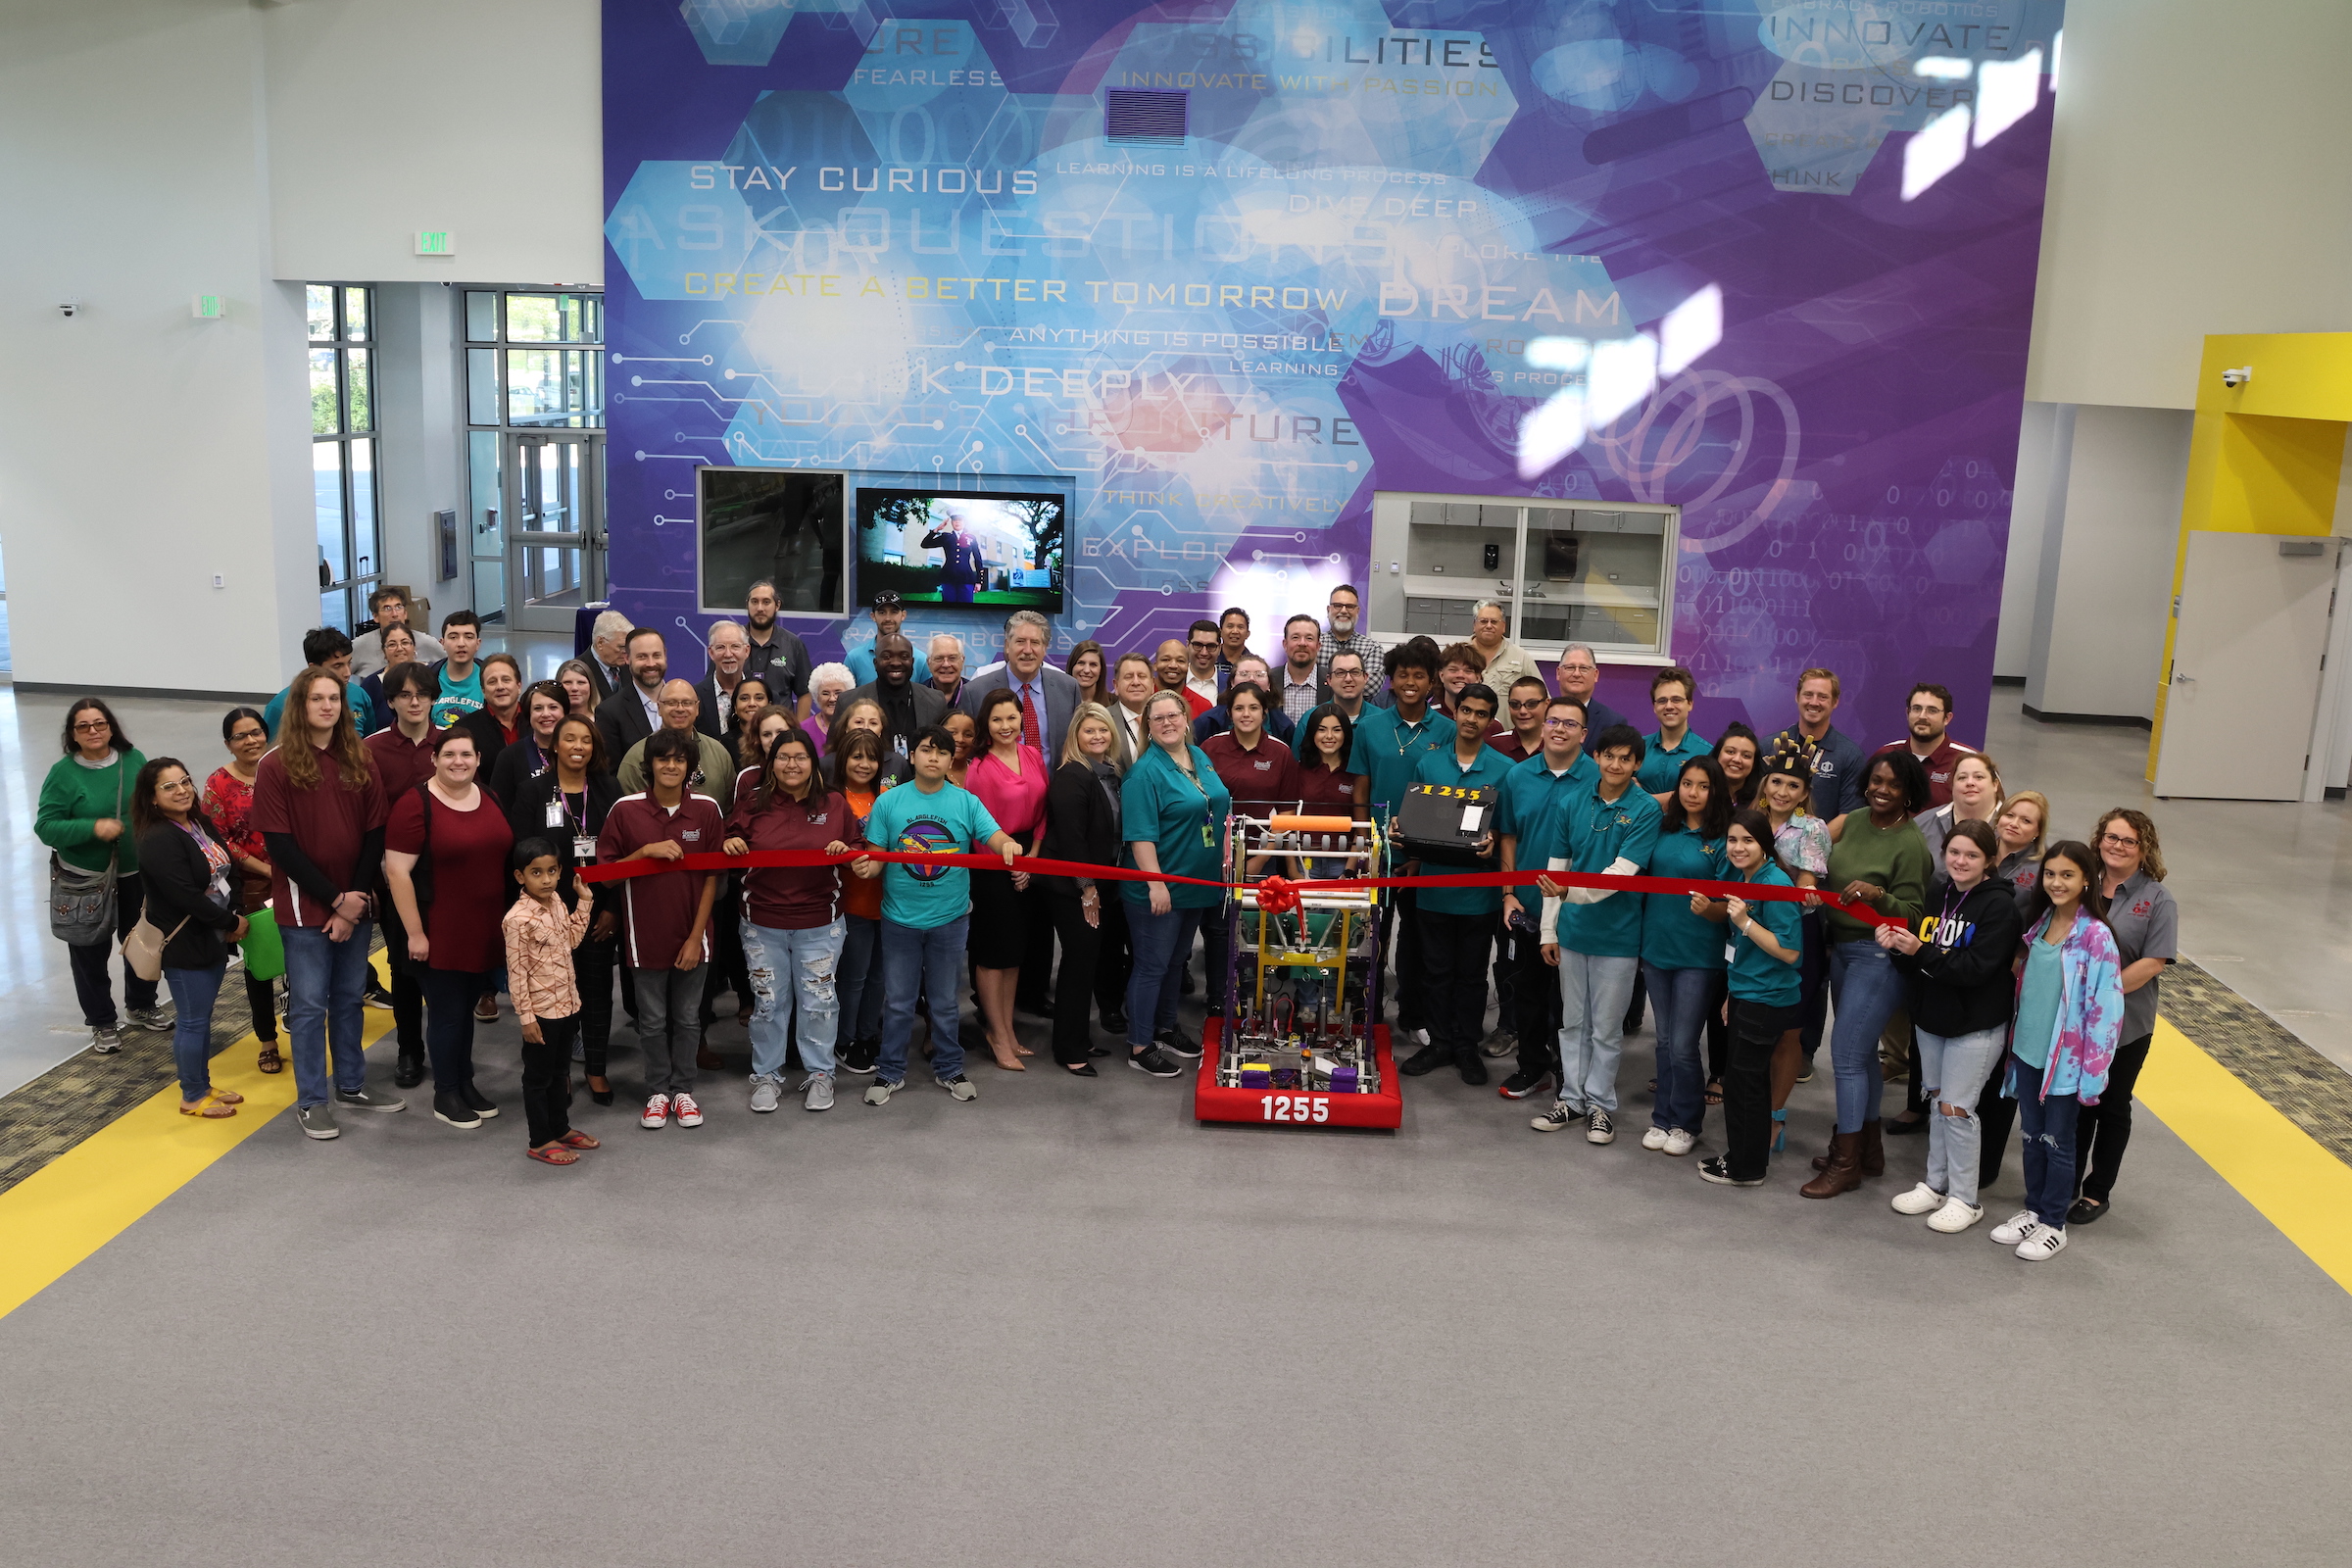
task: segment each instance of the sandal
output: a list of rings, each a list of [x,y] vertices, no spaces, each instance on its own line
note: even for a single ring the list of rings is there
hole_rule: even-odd
[[[601,1148],[600,1141],[591,1136],[576,1130],[565,1132],[557,1142],[572,1150],[592,1150]]]
[[[239,1093],[217,1085],[208,1090],[209,1096],[223,1104],[233,1106],[242,1104],[246,1098]]]
[[[1717,1106],[1723,1104],[1722,1086],[1720,1080],[1710,1080],[1705,1087],[1704,1103],[1711,1106]]]
[[[209,1092],[204,1099],[195,1102],[183,1102],[179,1107],[180,1114],[207,1119],[221,1119],[232,1117],[238,1113],[234,1105],[223,1102]]]
[[[283,1070],[284,1062],[276,1041],[265,1043],[260,1048],[257,1064],[260,1071],[266,1074],[277,1074]]]
[[[528,1157],[552,1165],[568,1165],[579,1161],[579,1154],[572,1150],[558,1144],[527,1149]]]

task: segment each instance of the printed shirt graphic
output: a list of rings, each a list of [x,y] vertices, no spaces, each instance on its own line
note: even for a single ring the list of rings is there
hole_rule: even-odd
[[[431,707],[430,717],[434,729],[446,729],[486,706],[482,690],[481,665],[477,661],[464,681],[455,680],[445,664],[439,674],[440,696]]]
[[[892,789],[877,798],[866,823],[867,843],[883,851],[910,853],[984,853],[987,840],[1001,828],[977,797],[953,784],[944,783],[937,792],[927,794],[914,783]],[[882,917],[912,929],[934,930],[963,916],[970,909],[969,872],[961,866],[886,861],[882,877]]]
[[[1450,743],[1445,751],[1422,754],[1416,764],[1415,782],[1454,786],[1467,789],[1499,789],[1513,762],[1492,747],[1483,747],[1469,768],[1463,768]],[[1503,889],[1496,887],[1416,889],[1417,908],[1438,913],[1471,916],[1499,913]],[[1434,875],[1499,868],[1499,849],[1492,861],[1480,861],[1465,854],[1454,864],[1430,857],[1422,857],[1421,875]],[[1486,824],[1487,831],[1494,831],[1494,816],[1491,808]]]

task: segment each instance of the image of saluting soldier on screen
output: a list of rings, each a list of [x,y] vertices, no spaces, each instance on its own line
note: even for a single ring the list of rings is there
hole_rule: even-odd
[[[1067,505],[1064,495],[1047,492],[966,492],[859,486],[858,493],[858,600],[862,605],[884,590],[898,593],[906,604],[1038,610],[1052,614],[1063,609],[1063,557]]]

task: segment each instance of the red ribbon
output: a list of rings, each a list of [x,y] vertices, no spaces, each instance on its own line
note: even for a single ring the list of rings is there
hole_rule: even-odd
[[[818,851],[754,851],[741,856],[708,853],[688,855],[675,860],[634,859],[576,867],[575,876],[593,884],[675,871],[717,872],[756,868],[807,868],[846,864],[858,858],[993,870],[1018,869],[1031,874],[1210,887],[1232,891],[1246,885],[1256,893],[1261,907],[1284,913],[1300,895],[1380,888],[1521,887],[1540,877],[1555,885],[1672,895],[1697,893],[1713,898],[1737,898],[1749,902],[1816,902],[1862,922],[1899,926],[1908,922],[1831,893],[1785,885],[1543,870],[1451,873],[1437,875],[1290,881],[1278,876],[1244,885],[1129,868],[1019,856],[1009,866],[1000,854],[864,851],[833,855]]]

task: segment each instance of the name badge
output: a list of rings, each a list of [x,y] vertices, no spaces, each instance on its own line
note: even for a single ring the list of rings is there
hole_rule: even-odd
[[[597,856],[597,840],[591,837],[575,836],[572,841],[572,851],[576,864],[587,864],[595,862]]]
[[[560,827],[565,825],[566,819],[565,808],[560,797],[553,797],[546,806],[544,825],[551,827]]]
[[[1736,952],[1737,946],[1736,942],[1727,943],[1724,956],[1727,963],[1736,961]]]

